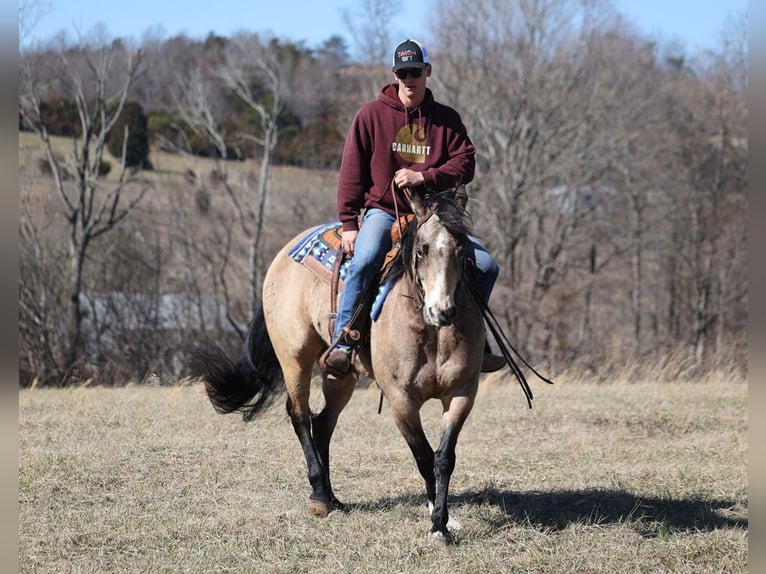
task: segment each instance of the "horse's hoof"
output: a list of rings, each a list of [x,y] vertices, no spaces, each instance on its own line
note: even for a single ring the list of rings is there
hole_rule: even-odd
[[[310,499],[309,498],[308,510],[311,515],[319,517],[324,518],[331,512],[335,509],[335,506],[331,503]]]
[[[451,536],[448,531],[442,532],[437,531],[435,532],[429,532],[429,537],[431,541],[441,546],[448,546],[452,544],[452,540]]]
[[[330,503],[310,498],[309,497],[308,510],[311,515],[323,518],[327,517],[332,512],[337,510],[340,511],[345,511],[345,505],[335,498]]]

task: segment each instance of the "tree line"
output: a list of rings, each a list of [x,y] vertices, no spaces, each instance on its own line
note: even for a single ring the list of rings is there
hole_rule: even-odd
[[[191,99],[200,97],[199,90],[205,90],[205,112],[215,114],[215,121],[226,146],[226,159],[241,160],[256,157],[259,149],[252,139],[253,134],[258,137],[262,128],[257,114],[238,97],[234,88],[221,82],[221,70],[228,65],[233,46],[240,39],[231,39],[210,33],[204,40],[196,40],[183,35],[164,40],[144,40],[141,47],[145,54],[144,73],[134,81],[120,121],[108,138],[109,150],[113,156],[120,157],[121,135],[124,122],[130,124],[127,165],[150,168],[149,145],[173,152],[181,149],[196,156],[213,158],[222,152],[204,132],[189,123],[183,109],[200,104]],[[275,164],[314,168],[335,168],[339,161],[343,138],[337,128],[338,104],[333,100],[307,102],[299,94],[288,98],[280,109],[276,123],[281,135],[271,157]],[[312,50],[299,43],[270,38],[265,47],[291,75],[313,75],[314,70],[335,70],[335,77],[348,65],[347,51],[342,38],[335,36],[325,41],[319,49]],[[50,91],[41,103],[41,118],[51,135],[79,137],[81,132],[76,103],[66,86],[49,86]],[[50,46],[35,53],[25,53],[25,58],[36,58],[35,66],[56,68],[61,49],[75,53],[87,49],[75,44],[70,46]],[[249,87],[255,100],[268,106],[273,94],[256,79]],[[115,55],[127,53],[130,49],[121,39],[110,41],[108,48]],[[20,113],[19,130],[30,129]],[[261,44],[256,36],[247,40]],[[307,86],[315,82],[309,79]]]
[[[746,369],[747,299],[747,44],[745,15],[726,24],[717,49],[689,55],[682,46],[645,39],[606,3],[550,0],[446,0],[432,17],[429,47],[435,72],[429,83],[437,98],[459,110],[477,148],[477,175],[469,190],[469,208],[478,232],[502,267],[491,305],[518,348],[530,360],[557,373],[569,369],[605,380],[627,371],[644,378],[663,369],[679,377],[698,377],[718,369]],[[20,354],[24,383],[60,384],[95,377],[104,382],[144,379],[150,371],[168,379],[181,377],[188,344],[213,329],[236,345],[258,299],[262,278],[271,257],[285,239],[302,228],[334,218],[333,186],[298,190],[287,199],[275,196],[275,165],[292,165],[313,173],[337,171],[345,133],[356,109],[391,79],[385,47],[398,39],[368,36],[365,61],[353,61],[342,37],[332,37],[317,47],[242,31],[234,36],[143,38],[139,43],[95,37],[36,46],[20,53],[19,129],[33,132],[43,144],[45,173],[22,179],[20,254]],[[199,161],[173,181],[150,177],[152,150],[212,160],[215,170],[202,174]],[[375,11],[371,2],[378,32],[390,29],[391,12]],[[51,142],[55,134],[71,139],[71,151],[63,154]],[[120,162],[107,169],[106,149]]]

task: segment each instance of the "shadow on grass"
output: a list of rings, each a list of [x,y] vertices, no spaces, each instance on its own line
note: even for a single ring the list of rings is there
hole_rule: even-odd
[[[571,491],[529,492],[518,493],[489,488],[479,491],[466,491],[450,496],[450,506],[493,506],[500,510],[502,514],[488,519],[488,527],[499,528],[513,524],[527,524],[539,530],[562,530],[572,524],[628,524],[638,532],[649,537],[665,532],[710,531],[718,529],[748,528],[748,518],[741,517],[744,512],[735,500],[672,499],[640,497],[625,491],[597,489]],[[350,509],[365,511],[379,510],[399,505],[425,506],[424,496],[408,496],[386,498],[365,504],[350,505]]]

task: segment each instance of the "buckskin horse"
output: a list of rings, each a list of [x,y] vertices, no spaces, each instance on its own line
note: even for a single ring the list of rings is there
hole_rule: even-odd
[[[410,194],[410,201],[415,218],[402,234],[400,252],[392,267],[393,285],[377,319],[370,323],[369,344],[362,346],[355,361],[355,370],[341,379],[322,377],[323,406],[312,414],[309,405],[312,369],[329,343],[330,290],[328,284],[289,256],[290,248],[303,234],[282,249],[274,259],[264,279],[262,303],[247,332],[242,357],[235,363],[213,344],[195,355],[195,372],[203,380],[210,400],[218,413],[240,412],[247,422],[268,407],[274,395],[286,388],[288,413],[305,456],[312,493],[309,498],[309,512],[322,517],[342,506],[332,490],[329,465],[329,444],[339,416],[351,397],[360,371],[374,379],[390,405],[397,426],[410,449],[423,478],[432,520],[430,534],[437,542],[451,543],[450,527],[460,527],[448,514],[448,489],[455,462],[455,447],[462,427],[472,409],[477,392],[485,342],[484,319],[479,299],[474,295],[470,274],[466,270],[466,247],[471,230],[470,219],[452,192],[424,196]],[[420,408],[429,398],[442,401],[441,436],[435,452],[421,427]]]

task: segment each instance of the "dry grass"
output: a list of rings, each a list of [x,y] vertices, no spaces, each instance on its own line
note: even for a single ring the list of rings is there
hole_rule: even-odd
[[[460,440],[451,496],[452,512],[463,524],[455,546],[445,549],[429,543],[422,482],[385,406],[381,417],[375,415],[379,395],[372,389],[358,391],[342,417],[333,444],[334,487],[351,511],[319,520],[306,514],[307,479],[302,454],[283,409],[277,406],[254,424],[214,414],[199,386],[53,389],[28,389],[19,393],[20,445],[20,568],[22,572],[527,572],[746,572],[747,563],[748,515],[747,478],[747,386],[741,383],[594,385],[559,382],[553,388],[535,384],[535,409],[528,411],[518,386],[487,380]],[[432,439],[439,420],[438,404],[426,406],[423,415]]]

